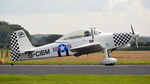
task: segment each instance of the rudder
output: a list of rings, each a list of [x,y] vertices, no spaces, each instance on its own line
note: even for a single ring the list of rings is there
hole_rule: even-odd
[[[24,31],[22,30],[17,30],[19,31],[15,31],[15,32],[11,34],[11,39],[10,37],[11,43],[10,41],[11,45],[11,53],[10,57],[11,55],[11,60],[14,61],[18,61],[20,58],[22,52],[23,54],[23,52],[31,50],[33,48],[31,43],[27,37]]]

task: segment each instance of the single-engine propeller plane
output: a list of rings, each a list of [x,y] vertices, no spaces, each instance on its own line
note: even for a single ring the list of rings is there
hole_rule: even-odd
[[[64,36],[57,40],[53,43],[48,44],[43,46],[37,47],[32,46],[32,45],[28,38],[23,30],[19,30],[12,33],[11,36],[11,60],[15,62],[18,61],[43,58],[55,57],[74,56],[78,57],[79,56],[85,54],[87,54],[101,51],[105,53],[105,59],[98,64],[110,65],[114,65],[117,61],[117,59],[115,58],[111,58],[109,54],[109,51],[112,51],[118,48],[121,48],[130,47],[129,41],[130,42],[133,38],[136,43],[136,44],[138,48],[137,38],[139,37],[139,33],[135,32],[134,31],[132,25],[131,26],[131,32],[110,33],[104,33],[94,28],[93,28],[86,30],[82,30],[73,32]]]

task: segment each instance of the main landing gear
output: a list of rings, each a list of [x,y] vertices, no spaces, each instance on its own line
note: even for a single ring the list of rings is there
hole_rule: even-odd
[[[98,64],[101,64],[107,66],[114,66],[117,61],[117,59],[115,58],[110,58],[110,57],[109,53],[107,49],[104,50],[105,55],[105,59]]]

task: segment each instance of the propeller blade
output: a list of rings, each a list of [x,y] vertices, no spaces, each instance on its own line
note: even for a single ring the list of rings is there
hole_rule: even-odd
[[[136,47],[138,48],[139,47],[138,44],[136,37],[135,39]]]
[[[139,47],[138,44],[137,39],[138,38],[134,37],[135,33],[132,25],[131,23],[131,28],[133,36],[133,38],[135,42],[137,49]]]
[[[140,47],[138,45],[137,38],[133,38],[134,41],[137,48]]]
[[[131,26],[132,34],[136,34],[135,33],[133,29],[132,24]]]

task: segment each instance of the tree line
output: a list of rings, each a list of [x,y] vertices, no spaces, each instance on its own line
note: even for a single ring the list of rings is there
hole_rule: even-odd
[[[9,24],[9,23],[4,21],[0,21],[0,48],[4,48],[7,47],[7,49],[10,45],[10,36],[12,32],[19,30],[24,30],[29,39],[34,46],[39,46],[54,42],[56,40],[62,36],[62,35],[55,34],[51,34],[43,35],[44,34],[38,35],[32,35],[25,29],[20,25],[16,24]]]
[[[63,36],[64,35],[54,34],[34,34],[36,35],[32,35],[32,40],[31,41],[34,46],[41,46],[46,44],[55,42],[56,40]]]
[[[19,30],[24,30],[27,35],[31,41],[31,36],[29,32],[19,25],[15,24],[9,24],[9,23],[4,21],[0,21],[0,44],[9,44],[10,42],[10,36],[12,32]]]

